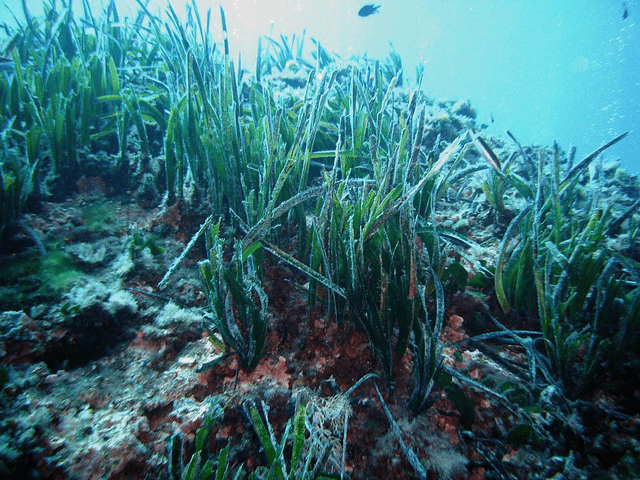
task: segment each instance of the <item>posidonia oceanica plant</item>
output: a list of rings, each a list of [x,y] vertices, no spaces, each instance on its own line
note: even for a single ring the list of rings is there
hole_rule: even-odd
[[[536,152],[537,174],[529,186],[534,195],[512,221],[504,235],[496,268],[495,283],[497,298],[506,314],[514,308],[524,314],[536,314],[540,321],[542,337],[540,345],[545,353],[538,363],[549,382],[559,382],[568,394],[575,396],[585,392],[602,373],[603,362],[617,356],[621,349],[622,332],[629,332],[630,325],[638,325],[640,294],[637,284],[637,271],[629,267],[630,260],[613,251],[608,242],[612,227],[620,222],[620,216],[614,216],[611,206],[599,196],[593,181],[586,188],[578,181],[601,152],[627,135],[623,134],[604,145],[572,168],[563,167],[561,154],[557,146],[550,153],[543,150]]]
[[[217,332],[221,335],[225,343],[238,358],[239,363],[245,370],[253,370],[257,365],[266,347],[266,339],[269,315],[268,308],[268,299],[257,276],[254,261],[251,255],[255,249],[242,250],[242,242],[236,241],[232,258],[228,262],[224,260],[223,241],[219,234],[220,222],[209,228],[205,235],[207,242],[208,258],[200,263],[200,270],[210,308],[205,326],[212,336]]]

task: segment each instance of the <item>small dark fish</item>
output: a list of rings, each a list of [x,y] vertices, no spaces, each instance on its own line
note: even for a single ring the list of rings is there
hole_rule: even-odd
[[[629,15],[629,11],[626,2],[623,2],[623,10],[622,19],[625,20]]]
[[[371,15],[375,13],[379,13],[378,10],[379,9],[381,5],[376,6],[373,4],[369,4],[365,5],[359,10],[358,15],[361,17],[366,17]]]

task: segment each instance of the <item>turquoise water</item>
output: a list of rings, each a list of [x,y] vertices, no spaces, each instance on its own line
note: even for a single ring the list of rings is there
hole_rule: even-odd
[[[384,58],[390,52],[390,43],[402,57],[407,80],[415,83],[415,66],[421,64],[425,66],[424,90],[434,98],[469,99],[478,111],[480,122],[488,124],[488,133],[500,135],[508,128],[522,143],[551,144],[555,139],[565,151],[572,145],[577,146],[577,158],[582,158],[613,137],[626,131],[633,131],[626,139],[606,152],[605,158],[620,158],[623,165],[633,173],[640,171],[640,1],[601,0],[571,1],[567,0],[516,2],[512,0],[409,0],[379,1],[379,13],[362,19],[356,13],[368,1],[342,0],[320,1],[302,0],[227,0],[216,2],[197,0],[202,16],[211,7],[211,34],[221,40],[219,5],[226,11],[231,47],[235,54],[242,51],[244,67],[253,67],[259,35],[299,35],[306,30],[306,48],[313,48],[312,37],[344,58],[366,54],[372,58]],[[132,18],[139,7],[135,1],[116,0],[122,16]],[[160,12],[167,6],[165,0],[152,0],[150,10]],[[9,0],[6,4],[21,18],[20,0]],[[26,0],[36,14],[43,2]],[[185,12],[183,0],[171,2],[178,12]],[[625,7],[629,16],[623,18]]]

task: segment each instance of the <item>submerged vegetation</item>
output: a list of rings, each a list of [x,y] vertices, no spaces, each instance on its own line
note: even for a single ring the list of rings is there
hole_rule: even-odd
[[[221,8],[223,45],[211,40],[211,10],[203,19],[194,2],[188,4],[186,22],[169,5],[165,19],[153,15],[141,0],[136,19],[121,19],[112,1],[100,19],[84,4],[84,17],[78,21],[67,4],[46,3],[44,20],[24,11],[25,20],[9,32],[1,46],[13,69],[0,73],[0,133],[2,140],[0,179],[0,251],[16,252],[16,235],[29,237],[43,283],[59,276],[51,290],[65,288],[66,277],[82,276],[73,259],[41,239],[22,219],[41,202],[69,198],[82,177],[102,176],[111,195],[135,191],[138,202],[169,210],[178,203],[203,223],[183,252],[177,255],[156,290],[169,290],[174,270],[201,238],[199,270],[208,306],[201,305],[208,337],[246,372],[257,369],[268,346],[271,311],[268,266],[286,263],[311,309],[318,309],[341,330],[351,326],[366,335],[381,376],[372,379],[402,452],[418,477],[427,478],[427,469],[405,443],[378,387],[386,386],[387,398],[400,397],[417,416],[429,410],[443,394],[454,405],[468,443],[476,446],[492,478],[515,478],[518,466],[504,459],[507,444],[561,460],[555,472],[586,472],[590,460],[609,451],[572,443],[584,430],[557,424],[584,413],[586,402],[599,392],[619,398],[626,411],[607,411],[613,419],[629,419],[640,412],[630,409],[640,372],[640,281],[638,180],[606,167],[601,154],[627,134],[620,135],[577,163],[558,147],[521,146],[511,134],[508,142],[484,136],[468,103],[434,102],[423,93],[420,69],[412,86],[397,53],[384,62],[359,60],[338,61],[316,41],[309,60],[303,37],[261,40],[254,73],[230,57],[224,12]],[[338,478],[324,468],[337,456],[326,439],[315,438],[311,404],[298,401],[292,418],[277,436],[269,422],[267,406],[246,402],[243,407],[268,459],[250,478]],[[172,464],[172,475],[197,478],[242,478],[244,469],[229,465],[231,444],[209,459],[203,442],[211,427],[208,420],[196,435],[196,452],[188,465]],[[510,412],[512,427],[497,441],[472,436],[477,395],[499,402]],[[483,305],[471,314],[485,327],[475,337],[450,340],[444,332],[459,298],[474,298]],[[514,377],[499,384],[456,369],[469,344]],[[136,231],[129,245],[132,257],[168,255],[160,239]],[[113,217],[98,204],[86,208],[85,230],[93,235]],[[484,220],[490,239],[472,233]],[[439,466],[437,472],[460,471]]]

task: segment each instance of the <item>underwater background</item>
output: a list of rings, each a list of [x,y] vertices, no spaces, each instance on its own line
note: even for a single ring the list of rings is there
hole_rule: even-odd
[[[637,1],[511,5],[506,2],[202,2],[167,2],[15,1],[0,19],[0,479],[306,479],[535,480],[640,478],[640,184],[638,162]]]
[[[609,158],[620,158],[622,165],[632,173],[640,172],[640,49],[640,1],[609,0],[513,2],[509,0],[395,0],[374,3],[381,6],[377,14],[362,18],[356,13],[367,2],[363,0],[300,1],[290,0],[226,0],[219,2],[197,0],[201,13],[222,6],[227,13],[232,59],[241,51],[247,68],[255,64],[258,36],[301,35],[306,29],[306,36],[320,41],[323,47],[345,59],[365,54],[374,59],[384,59],[392,48],[400,54],[407,79],[415,84],[415,66],[425,65],[424,92],[432,98],[469,100],[478,113],[478,121],[489,125],[487,133],[500,136],[507,128],[522,142],[550,145],[555,139],[564,150],[576,145],[578,157],[584,156],[611,138],[626,131],[633,132],[625,141],[612,147],[606,154]],[[122,15],[134,18],[138,8],[137,2],[118,0],[116,4]],[[154,14],[166,9],[165,0],[151,0],[149,7]],[[21,19],[21,1],[9,0],[4,2]],[[220,37],[219,17],[213,15],[211,34]],[[43,2],[25,0],[30,9],[39,15]],[[173,0],[171,4],[179,15],[183,15],[186,2]],[[80,12],[82,2],[76,0],[73,7]]]

